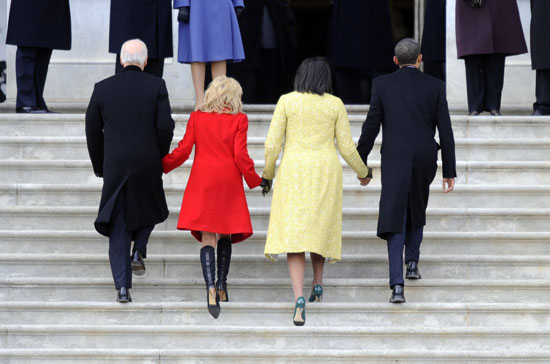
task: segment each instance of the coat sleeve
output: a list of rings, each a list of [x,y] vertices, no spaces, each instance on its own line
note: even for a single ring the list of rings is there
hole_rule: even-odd
[[[170,145],[173,138],[175,123],[171,115],[171,110],[167,88],[164,80],[162,80],[157,102],[157,118],[156,123],[157,135],[161,149],[161,155],[163,156],[167,155],[170,150]]]
[[[250,157],[247,148],[248,119],[246,115],[239,120],[234,142],[234,160],[239,170],[243,176],[249,188],[254,188],[260,185],[262,181],[261,177],[256,172],[254,168],[254,162]]]
[[[233,6],[236,7],[244,7],[244,3],[243,0],[233,0]]]
[[[183,7],[189,7],[190,5],[190,0],[174,0],[173,5],[174,9],[177,9]]]
[[[376,81],[374,81],[372,89],[370,106],[367,118],[362,127],[362,132],[359,140],[357,149],[363,161],[367,163],[368,156],[373,148],[375,140],[379,133],[381,125],[384,119],[384,110],[378,92]]]
[[[97,99],[97,85],[92,94],[91,99],[86,112],[85,121],[85,130],[89,154],[95,175],[99,177],[103,177],[104,149],[103,116],[102,115],[100,106]]]
[[[365,164],[361,159],[352,138],[351,130],[348,116],[344,104],[340,102],[340,107],[339,114],[335,129],[336,142],[341,155],[349,166],[356,172],[358,176],[362,178],[367,176],[368,172],[367,166]]]
[[[282,96],[277,103],[265,142],[265,165],[263,174],[263,178],[270,180],[273,180],[275,173],[276,162],[282,149],[283,142],[286,130],[286,121],[287,123],[284,101],[284,96]]]
[[[445,85],[442,85],[438,98],[437,119],[437,127],[439,134],[441,149],[443,172],[443,178],[454,178],[457,176],[456,171],[455,144],[453,132],[446,98]]]
[[[178,147],[164,157],[162,161],[164,173],[168,173],[174,169],[180,166],[188,159],[191,152],[195,143],[195,127],[194,114],[192,113],[188,122],[187,125],[185,134],[182,140],[178,143]]]

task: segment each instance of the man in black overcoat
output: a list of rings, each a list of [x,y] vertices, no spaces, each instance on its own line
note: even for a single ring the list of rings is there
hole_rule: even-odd
[[[173,57],[172,13],[171,0],[138,1],[134,0],[130,1],[126,0],[111,0],[110,17],[109,48],[109,52],[117,55],[115,70],[116,74],[124,69],[120,63],[120,50],[123,43],[129,39],[141,39],[146,45],[148,49],[148,61],[145,71],[155,76],[162,78],[164,69],[164,59]]]
[[[174,125],[166,85],[164,80],[143,72],[147,62],[147,49],[144,43],[138,40],[132,40],[124,43],[121,52],[121,58],[124,65],[123,71],[96,84],[86,114],[86,134],[89,152],[95,174],[104,180],[102,195],[95,227],[100,234],[109,237],[109,258],[119,302],[131,302],[129,290],[132,286],[132,269],[138,276],[146,272],[143,260],[146,256],[146,246],[150,235],[155,225],[166,220],[169,214],[163,188],[162,173],[162,157],[168,153],[173,135]],[[132,239],[134,244],[131,256],[130,251]]]
[[[71,21],[69,0],[12,0],[10,11],[6,44],[17,45],[16,58],[16,80],[17,86],[16,113],[41,113],[50,112],[44,100],[43,95],[49,64],[53,49],[66,50],[71,49]]]
[[[531,27],[530,34],[532,67],[536,72],[536,101],[534,104],[534,111],[533,115],[537,116],[546,115],[550,115],[550,18],[550,1],[546,0],[531,0]]]
[[[387,240],[390,269],[390,286],[393,292],[390,302],[395,303],[405,302],[403,272],[403,249],[405,244],[405,262],[407,266],[406,278],[419,279],[418,264],[428,201],[430,185],[434,179],[437,169],[438,150],[441,149],[443,168],[443,187],[446,192],[453,191],[456,168],[454,138],[446,98],[445,85],[442,81],[423,74],[418,68],[422,59],[417,42],[407,37],[396,45],[394,61],[401,68],[392,74],[381,76],[374,80],[370,108],[367,118],[363,125],[357,149],[366,163],[382,124],[383,134],[381,153],[381,169],[382,189],[380,201],[377,234],[380,238]],[[434,138],[437,127],[441,148]]]

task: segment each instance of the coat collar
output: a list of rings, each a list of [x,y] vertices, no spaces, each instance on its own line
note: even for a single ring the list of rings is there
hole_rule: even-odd
[[[131,65],[124,67],[122,71],[124,72],[125,71],[140,71],[140,72],[142,71],[140,67]]]

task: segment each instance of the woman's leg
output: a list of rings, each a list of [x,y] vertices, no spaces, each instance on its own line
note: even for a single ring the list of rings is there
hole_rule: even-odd
[[[323,285],[323,274],[325,262],[325,258],[322,256],[318,254],[314,253],[310,253],[311,260],[313,268],[314,277],[313,278],[312,286],[319,285]]]
[[[303,286],[305,266],[305,253],[287,253],[287,261],[289,272],[294,294],[294,299],[296,300],[303,295]]]
[[[195,111],[204,103],[204,93],[205,73],[206,67],[205,63],[199,62],[191,63],[192,78],[196,96],[195,101]],[[215,241],[215,233],[214,236]]]
[[[225,76],[226,74],[226,70],[227,66],[226,65],[226,61],[217,61],[211,63],[211,67],[212,79],[214,79],[219,76]]]
[[[228,301],[227,280],[231,260],[232,250],[232,246],[231,235],[219,234],[217,236],[218,241],[217,250],[217,269],[218,279],[216,283],[216,287],[221,301],[226,302]]]
[[[216,260],[215,252],[216,240],[216,236],[214,233],[206,232],[202,232],[202,247],[200,251],[200,257],[204,279],[206,284],[207,294],[207,304],[208,310],[213,317],[217,318],[220,313],[219,298],[215,286]]]
[[[214,249],[216,246],[216,242],[217,242],[215,233],[205,232],[201,232],[202,238],[202,247],[209,246],[213,247]]]

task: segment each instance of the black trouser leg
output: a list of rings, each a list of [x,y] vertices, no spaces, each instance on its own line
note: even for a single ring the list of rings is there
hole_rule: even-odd
[[[346,104],[359,104],[365,101],[360,98],[362,94],[361,89],[360,79],[358,70],[352,69],[335,69],[334,71],[335,87],[336,93],[342,100]]]
[[[41,107],[37,104],[37,100],[41,99],[41,95],[39,96],[38,82],[36,72],[37,65],[42,57],[38,56],[39,49],[35,47],[26,47],[18,46],[16,53],[16,76],[17,90],[16,107]]]
[[[146,258],[147,254],[147,244],[154,227],[146,227],[148,228],[143,228],[133,232],[132,235],[132,239],[134,242],[132,253],[132,257],[136,250],[140,252],[143,258]]]
[[[489,55],[486,55],[486,83],[485,106],[485,111],[495,110],[500,111],[502,94],[504,82],[505,62],[505,56],[501,54],[493,54]]]
[[[405,264],[408,264],[410,261],[419,262],[420,254],[420,248],[423,238],[423,226],[417,229],[406,233],[405,248]]]
[[[424,61],[423,63],[424,69],[424,73],[431,76],[439,79],[445,82],[446,81],[445,62],[430,62]]]
[[[486,78],[485,55],[472,55],[464,57],[465,63],[467,88],[468,108],[470,113],[474,111],[483,112],[485,108],[484,106],[486,89]]]
[[[124,193],[120,192],[115,205],[110,222],[109,249],[109,259],[116,290],[121,287],[132,288],[132,275],[130,249],[131,247],[132,233],[126,230],[125,215],[125,202]]]
[[[404,285],[403,272],[403,252],[407,235],[406,231],[407,223],[407,209],[403,218],[403,222],[401,232],[390,234],[387,239],[388,255],[389,260],[390,288],[392,288],[396,285]]]
[[[146,67],[145,67],[144,71],[154,76],[161,78],[163,77],[164,65],[164,58],[160,59],[148,58]],[[115,74],[120,72],[124,69],[120,62],[120,54],[117,54],[115,68]]]
[[[37,91],[36,94],[37,97],[36,104],[40,109],[48,110],[46,103],[43,97],[46,81],[50,61],[53,50],[45,48],[37,48],[37,53],[35,69],[35,86]]]
[[[542,70],[536,70],[536,101],[534,105],[534,111],[538,110],[544,115],[550,115],[550,69],[546,69]]]
[[[276,49],[261,49],[261,68],[256,72],[257,78],[257,82],[256,99],[258,103],[263,104],[276,103],[279,95],[276,94],[279,88],[279,73],[277,51]]]

